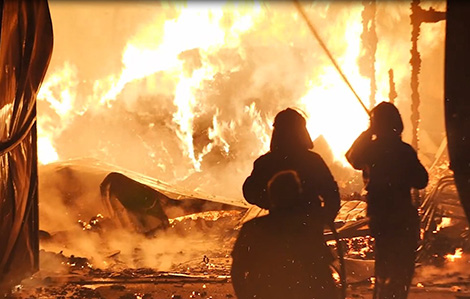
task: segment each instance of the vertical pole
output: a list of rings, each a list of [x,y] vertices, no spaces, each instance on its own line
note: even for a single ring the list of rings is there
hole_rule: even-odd
[[[393,69],[390,69],[388,73],[389,75],[389,87],[390,85],[389,92],[389,101],[390,103],[394,103],[394,102],[397,97],[396,87],[395,85],[394,78],[394,74]]]
[[[419,75],[422,61],[418,49],[418,41],[420,33],[420,27],[422,23],[434,23],[445,19],[445,12],[435,11],[432,7],[428,10],[423,10],[420,6],[420,0],[412,0],[411,5],[411,10],[412,12],[410,16],[412,28],[411,41],[412,43],[410,63],[412,67],[411,78],[411,88],[412,92],[411,97],[412,102],[411,107],[412,138],[411,145],[417,152],[419,149],[419,137],[418,137],[420,117],[419,106],[420,106],[419,83]],[[412,196],[415,203],[419,202],[419,195],[418,190],[413,190]]]
[[[419,110],[420,101],[419,88],[419,75],[422,61],[418,49],[418,39],[420,34],[420,30],[421,20],[418,19],[418,15],[420,8],[420,0],[412,0],[411,7],[412,14],[410,15],[412,27],[411,42],[412,42],[411,55],[410,63],[412,68],[411,75],[411,113],[412,135],[412,139],[411,144],[414,149],[418,152],[418,131],[420,115]]]

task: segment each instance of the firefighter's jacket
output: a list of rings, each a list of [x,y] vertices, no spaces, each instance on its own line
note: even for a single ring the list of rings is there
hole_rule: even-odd
[[[331,223],[336,216],[340,206],[340,200],[338,187],[330,171],[321,156],[311,150],[303,150],[282,151],[281,150],[271,151],[258,158],[254,163],[254,167],[251,174],[244,183],[243,188],[243,194],[246,200],[250,203],[265,209],[270,209],[269,200],[267,190],[267,185],[270,179],[277,173],[284,170],[293,170],[297,172],[301,181],[301,185],[303,192],[303,201],[305,204],[305,212],[313,217],[322,217],[325,223]],[[322,205],[325,207],[321,210]]]
[[[411,188],[421,189],[427,186],[428,180],[428,173],[419,160],[416,151],[408,144],[402,141],[400,136],[396,135],[389,136],[386,138],[374,138],[369,130],[364,132],[358,137],[349,150],[346,155],[347,159],[354,168],[363,171],[363,176],[367,193],[368,207],[367,211],[370,218],[381,226],[397,229],[401,226],[405,226],[409,223],[408,219],[415,218],[416,213],[416,209],[413,205],[410,192]]]

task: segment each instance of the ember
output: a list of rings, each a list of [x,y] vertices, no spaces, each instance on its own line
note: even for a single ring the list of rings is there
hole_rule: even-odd
[[[462,254],[463,252],[462,248],[457,248],[454,253],[455,254],[449,254],[445,255],[445,257],[448,261],[453,262],[457,259],[461,259],[462,258]]]
[[[373,238],[369,236],[365,236],[367,237],[363,237],[351,238],[347,240],[346,239],[348,251],[346,252],[346,256],[349,256],[353,258],[370,259],[372,259],[374,255],[373,245],[374,243],[374,238]]]
[[[333,278],[334,279],[336,283],[340,283],[341,279],[339,274],[337,272],[333,272],[332,274]]]
[[[197,213],[184,216],[178,217],[172,219],[168,219],[171,225],[175,225],[175,222],[180,222],[188,220],[195,220],[202,219],[206,221],[216,221],[221,218],[224,217],[240,217],[241,212],[239,211],[209,211],[207,212]]]
[[[92,217],[89,222],[81,221],[83,220],[78,220],[78,223],[82,226],[83,230],[90,230],[94,228],[95,227],[97,227],[100,221],[100,219],[101,219],[105,218],[102,216],[104,215],[98,214],[97,215]]]

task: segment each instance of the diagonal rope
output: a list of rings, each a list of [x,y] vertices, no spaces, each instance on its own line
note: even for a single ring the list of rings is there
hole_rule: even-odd
[[[331,61],[334,66],[337,70],[345,82],[368,115],[370,115],[370,112],[358,95],[349,81],[332,55],[314,27],[313,26],[301,5],[301,4],[298,0],[294,0],[294,3],[297,9],[304,19],[310,30],[317,40]]]

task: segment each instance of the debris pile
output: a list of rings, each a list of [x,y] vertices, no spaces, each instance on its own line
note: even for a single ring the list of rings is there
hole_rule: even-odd
[[[71,226],[55,225],[56,231],[41,231],[41,271],[32,277],[19,293],[24,293],[24,289],[34,290],[31,298],[45,296],[69,298],[84,296],[91,298],[108,298],[112,292],[112,298],[150,298],[154,292],[148,291],[151,286],[162,292],[168,287],[166,295],[157,298],[209,298],[215,294],[222,294],[222,298],[233,294],[233,290],[221,289],[213,285],[230,285],[231,250],[241,224],[252,218],[264,215],[267,211],[254,207],[248,209],[221,202],[212,203],[210,199],[192,198],[187,194],[177,200],[156,193],[162,201],[162,208],[168,216],[168,227],[136,231],[135,224],[146,222],[139,216],[146,211],[113,210],[122,217],[135,217],[132,226],[119,226],[103,206],[98,193],[98,204],[92,208],[88,203],[86,212],[76,208],[79,204],[72,203],[69,218],[77,215]],[[465,260],[468,249],[468,229],[451,180],[442,179],[426,197],[421,208],[424,241],[419,250],[419,261],[414,285],[419,289],[465,287],[461,282],[470,278],[462,271],[449,271]],[[366,212],[366,202],[362,196],[356,193],[343,198],[341,208],[335,223],[345,257],[348,285],[371,287],[373,272],[374,240],[369,233]],[[333,253],[338,252],[334,235],[329,230],[325,230],[325,238]],[[442,268],[451,273],[445,282],[442,277]],[[177,193],[171,193],[177,199]],[[182,291],[175,291],[175,286]]]

